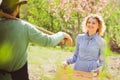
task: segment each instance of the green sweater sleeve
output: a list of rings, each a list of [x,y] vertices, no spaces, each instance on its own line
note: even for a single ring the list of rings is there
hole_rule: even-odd
[[[51,35],[48,35],[43,33],[37,29],[36,28],[34,25],[27,23],[27,27],[28,29],[27,30],[28,34],[27,32],[28,36],[28,40],[31,42],[33,42],[41,46],[54,46],[58,44],[59,42],[60,44],[60,42],[64,37],[64,32],[59,32],[55,34]]]
[[[7,71],[14,71],[19,69],[26,63],[27,59],[27,50],[26,52],[29,42],[30,42],[38,44],[41,46],[54,46],[58,44],[64,37],[64,33],[63,32],[59,32],[53,35],[49,35],[51,36],[45,34],[41,32],[37,29],[36,30],[35,25],[33,25],[27,22],[19,20],[9,20],[5,21],[1,21],[0,24],[1,29],[0,27],[1,34],[5,33],[4,36],[3,41],[8,42],[7,44],[9,43],[8,47],[7,48],[6,46],[4,50],[4,45],[3,48],[1,47],[0,46],[0,51],[2,51],[4,55],[0,54],[1,58],[0,59],[0,69]],[[11,75],[7,73],[5,75],[1,74],[0,75],[0,80],[11,80]],[[10,45],[10,50],[8,49],[9,47]],[[3,61],[2,59],[4,59],[4,63]],[[0,45],[1,46],[4,44],[2,44]]]

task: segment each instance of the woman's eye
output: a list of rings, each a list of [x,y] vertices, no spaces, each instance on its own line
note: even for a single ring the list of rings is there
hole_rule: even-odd
[[[87,22],[87,24],[90,24],[92,22]]]

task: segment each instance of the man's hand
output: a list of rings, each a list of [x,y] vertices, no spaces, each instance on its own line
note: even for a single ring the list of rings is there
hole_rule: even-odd
[[[64,32],[65,37],[64,38],[61,42],[61,44],[65,44],[66,41],[68,45],[71,46],[73,42],[72,39],[69,34],[65,33]]]

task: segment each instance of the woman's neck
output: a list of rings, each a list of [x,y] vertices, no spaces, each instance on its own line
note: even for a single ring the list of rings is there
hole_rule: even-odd
[[[97,32],[88,32],[88,36],[92,36]]]

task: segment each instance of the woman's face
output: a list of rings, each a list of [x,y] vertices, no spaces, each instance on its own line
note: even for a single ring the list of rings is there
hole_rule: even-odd
[[[93,18],[89,18],[86,25],[88,33],[89,32],[95,32],[96,34],[96,32],[99,27],[99,25],[97,19]]]

